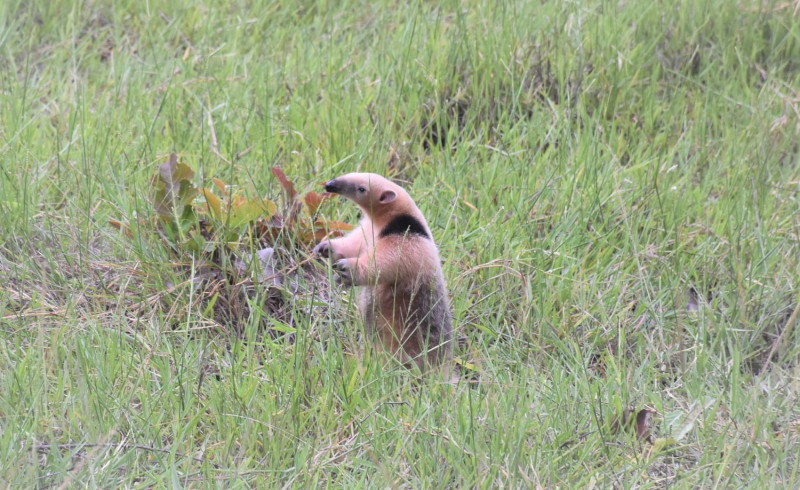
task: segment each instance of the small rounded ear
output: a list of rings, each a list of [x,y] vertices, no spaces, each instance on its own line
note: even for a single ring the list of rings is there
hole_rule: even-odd
[[[394,191],[390,190],[386,190],[381,193],[381,194],[379,198],[379,202],[384,204],[392,202],[397,196],[397,195]]]

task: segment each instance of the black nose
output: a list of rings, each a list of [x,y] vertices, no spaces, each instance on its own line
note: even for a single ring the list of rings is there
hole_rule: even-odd
[[[325,183],[325,190],[328,192],[334,193],[338,193],[340,187],[336,180],[332,180]]]

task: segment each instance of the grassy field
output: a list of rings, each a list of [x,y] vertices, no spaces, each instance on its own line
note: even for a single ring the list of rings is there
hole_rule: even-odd
[[[610,488],[800,488],[800,337],[797,314],[800,297],[800,14],[797,2],[701,0],[391,2],[387,1],[4,0],[0,5],[0,485],[12,487],[233,487],[288,486]],[[196,171],[197,186],[218,177],[249,195],[281,201],[280,186],[268,169],[280,165],[302,192],[353,169],[383,173],[405,184],[426,215],[442,253],[459,342],[455,357],[471,367],[458,387],[423,381],[366,350],[349,290],[329,286],[323,265],[279,292],[285,308],[266,335],[259,289],[249,313],[233,325],[209,314],[207,291],[193,287],[196,270],[189,254],[176,258],[151,231],[127,238],[108,224],[108,219],[134,223],[154,215],[148,199],[151,177],[172,151]],[[355,206],[335,200],[324,211],[333,219],[355,221]],[[644,438],[617,421],[638,415],[650,421]]]

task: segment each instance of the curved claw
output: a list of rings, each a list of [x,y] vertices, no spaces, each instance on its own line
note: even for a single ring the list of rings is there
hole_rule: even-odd
[[[347,259],[341,259],[334,263],[333,268],[337,273],[337,277],[340,283],[344,285],[352,285],[353,283],[352,272]]]
[[[313,250],[313,255],[323,258],[330,258],[331,252],[330,242],[326,240],[327,241],[320,242]]]

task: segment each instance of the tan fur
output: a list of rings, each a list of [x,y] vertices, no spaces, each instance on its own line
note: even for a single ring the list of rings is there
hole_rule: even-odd
[[[317,255],[333,258],[337,272],[343,283],[363,286],[359,299],[359,305],[370,332],[377,335],[383,348],[397,356],[406,364],[413,361],[422,369],[433,366],[442,366],[447,376],[452,350],[452,321],[438,251],[426,220],[410,196],[404,189],[377,174],[351,173],[328,182],[325,188],[356,202],[364,213],[359,226],[344,237],[321,243],[314,250]],[[390,227],[396,218],[410,216],[423,227],[424,232],[415,233],[407,232],[381,237],[381,232]]]

